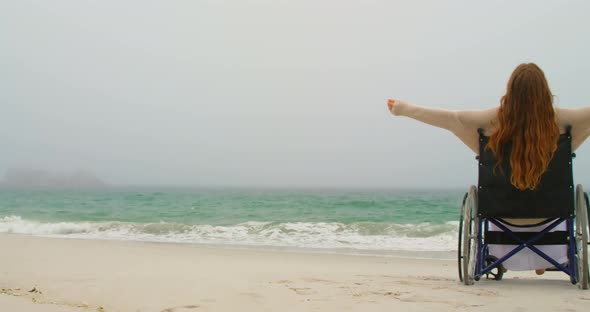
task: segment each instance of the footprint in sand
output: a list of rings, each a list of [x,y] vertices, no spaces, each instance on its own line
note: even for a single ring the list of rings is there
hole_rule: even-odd
[[[275,281],[274,283],[279,284],[288,284],[293,282],[289,280],[277,280],[279,281]]]
[[[288,289],[292,290],[299,295],[310,295],[316,293],[310,288],[305,287],[299,288],[291,287]]]
[[[259,299],[264,297],[261,294],[253,292],[241,292],[240,294],[244,296],[250,297],[254,299]]]
[[[169,308],[163,310],[160,312],[182,312],[197,309],[201,306],[197,305],[187,305],[185,306],[181,306]]]
[[[337,282],[329,280],[324,279],[312,278],[304,278],[303,281],[309,283],[319,283],[334,284]]]

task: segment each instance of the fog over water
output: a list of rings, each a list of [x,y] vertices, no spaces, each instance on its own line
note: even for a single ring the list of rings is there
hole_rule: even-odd
[[[389,114],[386,108],[387,97],[399,97],[425,106],[465,109],[484,108],[497,105],[512,69],[522,62],[535,62],[544,70],[560,107],[577,107],[590,104],[588,82],[590,46],[588,39],[590,2],[580,1],[335,1],[228,0],[224,1],[85,1],[73,0],[39,1],[20,0],[0,2],[0,177],[11,168],[29,168],[61,174],[80,171],[89,172],[112,185],[161,185],[275,187],[463,187],[476,182],[476,164],[473,153],[449,132]],[[575,165],[577,183],[590,184],[590,142],[578,149]]]

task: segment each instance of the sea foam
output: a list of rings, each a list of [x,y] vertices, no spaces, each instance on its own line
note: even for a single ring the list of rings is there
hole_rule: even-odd
[[[456,251],[458,222],[452,221],[440,224],[423,223],[417,224],[399,224],[391,223],[359,222],[348,224],[332,222],[261,222],[253,221],[230,225],[185,224],[162,222],[152,223],[112,222],[43,222],[25,219],[19,216],[0,217],[0,233],[14,233],[41,236],[95,239],[128,240],[162,242],[270,247],[288,247],[314,249],[340,249],[366,251]]]

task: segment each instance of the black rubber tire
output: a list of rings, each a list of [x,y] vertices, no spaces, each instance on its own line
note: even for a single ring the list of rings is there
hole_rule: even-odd
[[[492,279],[498,281],[499,281],[503,278],[504,268],[502,264],[496,266],[493,270],[487,273],[486,274],[486,279]],[[485,258],[485,266],[487,267],[499,259],[495,256],[489,255],[488,254]],[[492,278],[489,277],[492,276]],[[496,272],[493,271],[495,270]]]
[[[589,274],[588,251],[588,206],[587,197],[583,190],[582,185],[577,185],[576,190],[576,226],[575,230],[576,242],[576,262],[579,286],[583,289],[589,289]]]
[[[460,282],[463,282],[463,267],[462,258],[463,260],[462,250],[463,240],[462,242],[463,225],[464,213],[465,205],[468,194],[467,191],[464,195],[460,211],[460,215],[458,233],[458,273]]]
[[[475,186],[471,186],[469,190],[463,215],[462,244],[462,270],[463,284],[468,285],[472,285],[475,280],[475,274],[477,243],[475,236],[477,233],[479,225],[479,221],[477,215],[477,189]]]

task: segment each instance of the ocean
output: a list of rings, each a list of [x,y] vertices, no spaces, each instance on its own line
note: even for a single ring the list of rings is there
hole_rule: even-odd
[[[395,190],[391,191],[313,190],[163,189],[123,189],[73,191],[53,190],[0,190],[0,233],[16,233],[40,236],[89,239],[126,240],[242,247],[299,249],[367,254],[386,254],[401,251],[449,252],[456,250],[459,213],[464,190]]]

